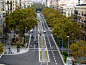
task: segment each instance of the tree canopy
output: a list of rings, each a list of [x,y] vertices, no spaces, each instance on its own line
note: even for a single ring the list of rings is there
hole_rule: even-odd
[[[81,42],[77,41],[74,43],[70,45],[70,49],[72,56],[74,56],[75,58],[75,56],[79,58],[79,65],[80,65],[80,58],[82,57],[86,57],[86,41],[83,40],[79,41]]]
[[[0,43],[0,53],[4,52],[3,51],[3,45],[4,44]]]
[[[38,11],[42,11],[43,8],[45,8],[45,6],[39,3],[35,3],[30,7],[34,7],[36,10],[36,11],[40,10]]]
[[[51,27],[53,27],[54,28],[52,32],[54,35],[54,32],[56,36],[60,38],[63,38],[64,42],[65,41],[68,39],[67,36],[70,36],[70,40],[74,42],[75,39],[77,39],[77,40],[82,37],[84,33],[81,31],[84,31],[84,28],[80,27],[80,25],[78,23],[74,22],[74,15],[73,13],[70,17],[66,17],[66,16],[61,14],[60,11],[52,9],[53,8],[44,8],[46,9],[42,9],[44,10],[42,11],[44,15],[44,16],[46,19],[47,23],[49,23]]]
[[[27,32],[28,31],[33,28],[37,25],[37,19],[35,18],[36,16],[36,11],[32,6],[31,8],[23,9],[19,10],[19,9],[16,10],[12,13],[7,16],[9,17],[6,17],[7,28],[11,30],[13,29],[15,32],[16,30],[21,34],[19,35],[23,35],[25,31],[25,27]],[[27,27],[27,28],[26,29],[26,27]]]

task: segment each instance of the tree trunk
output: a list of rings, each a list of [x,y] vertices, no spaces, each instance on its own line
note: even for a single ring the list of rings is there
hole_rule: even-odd
[[[80,56],[79,59],[79,65],[81,64],[80,61]]]

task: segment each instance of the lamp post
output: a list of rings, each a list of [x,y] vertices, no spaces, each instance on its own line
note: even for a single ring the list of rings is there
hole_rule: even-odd
[[[68,60],[69,58],[69,36],[67,36],[68,38]],[[68,65],[69,65],[69,59],[68,61]]]

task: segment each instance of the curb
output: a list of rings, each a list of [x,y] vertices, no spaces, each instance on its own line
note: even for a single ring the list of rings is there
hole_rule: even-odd
[[[60,51],[59,50],[58,46],[57,46],[52,34],[51,35],[57,48],[59,53],[64,65],[65,65],[65,63],[62,56]]]

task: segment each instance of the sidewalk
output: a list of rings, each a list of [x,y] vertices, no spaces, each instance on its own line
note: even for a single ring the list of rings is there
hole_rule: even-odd
[[[12,46],[11,44],[10,48],[10,52],[9,50],[9,46],[5,49],[4,47],[4,51],[7,51],[4,53],[7,53],[3,55],[13,55],[25,53],[29,50],[29,46],[28,48],[24,48],[24,47],[19,49],[21,50],[18,52],[17,51],[17,45],[13,46],[15,45]]]
[[[12,40],[10,39],[12,39],[14,34],[13,33],[9,33],[9,35],[7,36],[9,36],[7,40],[4,41],[4,46],[3,44],[4,52],[2,55],[13,55],[20,54],[28,52],[29,48],[29,44],[27,48],[25,47],[20,47],[20,51],[18,53],[17,50],[17,45],[11,45]],[[14,36],[17,37],[19,35]],[[29,37],[29,39],[30,39],[30,38]],[[10,49],[9,50],[9,48],[10,48]]]

